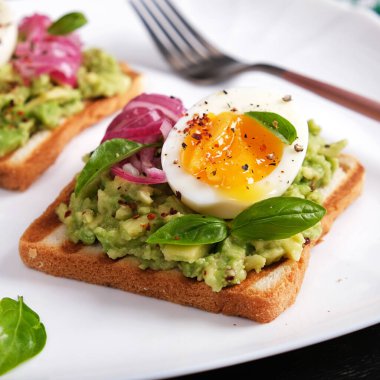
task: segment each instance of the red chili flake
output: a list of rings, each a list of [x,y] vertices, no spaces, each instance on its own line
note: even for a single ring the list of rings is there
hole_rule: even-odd
[[[198,133],[194,133],[190,136],[194,139],[197,140],[201,140],[202,136],[202,135]]]
[[[169,213],[170,215],[174,215],[178,213],[178,210],[173,209],[175,208],[170,208]]]
[[[64,215],[65,218],[69,217],[71,214],[71,210],[67,210]]]
[[[20,110],[21,111],[17,111],[17,114],[20,116],[24,115],[24,112]]]
[[[265,151],[267,148],[265,144],[261,144],[263,145],[260,145],[259,149],[261,150],[259,151]]]
[[[156,214],[152,213],[151,213],[147,214],[148,221],[149,220],[154,220],[156,218]]]
[[[183,142],[182,144],[182,148],[185,149],[186,149],[187,145],[187,144]]]
[[[311,242],[310,238],[306,237],[304,239],[303,247],[304,247],[310,244]]]
[[[134,213],[135,210],[136,212],[138,205],[137,207],[137,203],[133,202],[127,202],[126,200],[125,205],[128,205]]]
[[[160,214],[163,219],[165,217],[168,216],[168,213],[163,212],[163,213]]]

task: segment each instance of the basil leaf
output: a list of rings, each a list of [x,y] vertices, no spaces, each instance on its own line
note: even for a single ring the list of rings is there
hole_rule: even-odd
[[[73,12],[65,15],[60,18],[51,24],[47,31],[52,35],[65,35],[70,33],[81,27],[87,23],[87,20],[83,13],[79,12]]]
[[[251,112],[247,112],[244,114],[254,119],[258,122],[263,126],[269,130],[280,139],[283,143],[290,145],[294,142],[297,137],[297,132],[294,126],[286,119],[278,114],[270,112],[258,112],[255,111]]]
[[[197,214],[189,214],[173,219],[160,228],[147,239],[147,243],[154,244],[192,245],[199,245],[216,243],[224,240],[227,236],[227,225],[224,220],[215,217],[205,216]]]
[[[75,194],[85,193],[85,191],[99,176],[103,172],[108,169],[113,165],[131,156],[146,147],[151,146],[149,145],[143,144],[125,139],[113,139],[106,141],[97,147],[97,149],[93,152],[77,179],[75,189]]]
[[[294,197],[274,197],[256,203],[239,214],[232,222],[232,235],[245,241],[256,240],[275,240],[288,238],[311,227],[321,220],[327,211],[323,207],[318,204],[308,200]]]
[[[8,298],[3,298],[0,302],[0,375],[5,373],[25,361],[36,355],[42,350],[45,345],[47,336],[44,325],[40,321],[39,316],[23,302],[23,297],[18,297],[18,301]]]

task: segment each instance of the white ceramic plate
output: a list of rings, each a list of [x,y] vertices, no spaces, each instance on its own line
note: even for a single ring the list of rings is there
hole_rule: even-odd
[[[247,320],[217,315],[107,288],[49,276],[26,268],[18,257],[18,240],[23,231],[46,207],[81,167],[81,156],[95,147],[104,132],[106,121],[86,131],[70,143],[54,165],[24,194],[0,190],[0,297],[23,295],[27,303],[38,312],[47,329],[48,341],[45,349],[39,356],[9,373],[4,379],[114,379],[166,377],[209,369],[263,357],[305,346],[362,328],[380,321],[380,237],[379,230],[380,200],[378,193],[380,186],[380,125],[270,76],[257,73],[247,73],[232,80],[228,85],[239,86],[259,85],[280,88],[306,101],[305,112],[323,125],[324,134],[331,139],[349,138],[350,144],[347,151],[359,157],[368,170],[364,195],[341,216],[323,243],[314,249],[304,283],[295,305],[270,324],[260,325]],[[180,7],[188,16],[215,44],[246,60],[265,60],[281,64],[376,99],[380,99],[380,48],[380,19],[366,11],[355,12],[352,8],[334,2],[293,0],[251,1],[181,1]],[[84,10],[91,22],[81,31],[87,46],[102,46],[121,59],[127,60],[146,74],[146,90],[174,94],[182,98],[188,106],[218,87],[196,87],[170,74],[168,69],[126,1],[71,1],[62,2],[42,1],[19,1],[10,3],[19,17],[35,11],[45,12],[55,17],[72,10]]]

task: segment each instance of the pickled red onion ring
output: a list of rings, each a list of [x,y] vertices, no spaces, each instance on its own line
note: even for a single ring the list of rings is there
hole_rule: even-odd
[[[179,99],[157,94],[145,94],[145,93],[131,100],[120,114],[111,122],[101,142],[115,138],[123,138],[134,141],[147,144],[156,143],[166,139],[172,128],[178,119],[185,113],[185,109],[182,103]],[[167,182],[166,176],[161,167],[161,161],[157,158],[159,148],[154,147],[144,149],[132,156],[114,166],[110,171],[116,176],[118,176],[130,182],[144,184],[157,184]]]
[[[26,82],[42,74],[47,74],[54,80],[59,83],[69,85],[73,87],[77,85],[77,72],[80,66],[82,59],[81,48],[82,44],[78,36],[73,33],[63,36],[50,35],[47,31],[52,22],[48,16],[37,14],[23,18],[19,25],[19,32],[21,39],[17,44],[12,62],[15,68]]]

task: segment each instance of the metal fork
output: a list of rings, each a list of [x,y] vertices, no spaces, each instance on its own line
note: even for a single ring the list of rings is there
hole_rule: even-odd
[[[169,0],[130,0],[131,4],[144,24],[162,54],[177,73],[189,80],[205,84],[209,84],[223,81],[238,73],[250,70],[262,71],[282,78],[353,110],[380,121],[380,102],[367,98],[343,89],[280,67],[263,63],[248,64],[240,62],[218,50],[197,32],[182,16]]]

